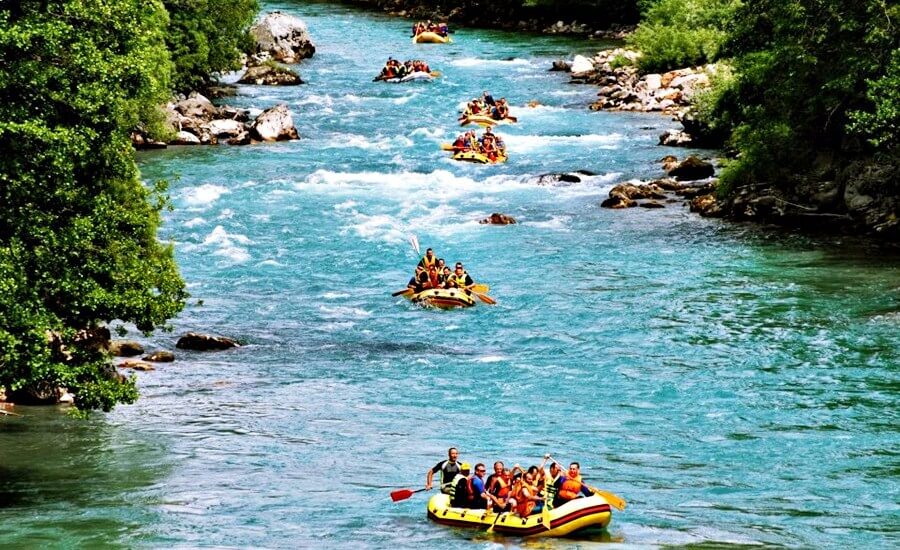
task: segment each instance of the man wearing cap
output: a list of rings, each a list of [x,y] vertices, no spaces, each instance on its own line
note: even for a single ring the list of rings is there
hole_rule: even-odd
[[[441,492],[453,496],[453,491],[456,483],[455,478],[461,471],[460,465],[457,461],[459,452],[455,447],[451,447],[448,451],[448,459],[440,462],[428,471],[425,488],[429,491],[433,485],[433,475],[439,471],[441,472],[440,488]]]

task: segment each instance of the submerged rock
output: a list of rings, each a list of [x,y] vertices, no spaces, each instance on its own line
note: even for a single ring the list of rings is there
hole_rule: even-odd
[[[175,356],[172,352],[168,351],[158,350],[160,351],[155,351],[148,354],[143,357],[143,361],[158,362],[172,362],[175,360]]]
[[[118,367],[124,369],[129,369],[139,371],[152,371],[156,368],[146,362],[133,360],[128,360],[119,364]]]
[[[249,67],[242,76],[238,82],[246,84],[291,86],[302,84],[303,82],[300,76],[295,72],[287,67],[283,67],[270,63],[263,64]]]
[[[176,347],[179,349],[185,349],[202,351],[217,350],[223,350],[231,348],[240,347],[239,343],[232,339],[224,337],[216,337],[193,332],[189,332],[177,340]]]

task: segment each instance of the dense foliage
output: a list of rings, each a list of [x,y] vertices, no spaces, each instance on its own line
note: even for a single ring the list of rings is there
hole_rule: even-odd
[[[176,91],[185,92],[209,84],[211,74],[240,68],[239,58],[241,51],[246,50],[248,36],[246,31],[258,11],[258,0],[164,0],[165,6],[170,15],[170,25],[167,32],[166,41],[175,65],[173,84]]]
[[[732,128],[731,142],[740,156],[723,175],[729,185],[763,181],[785,181],[788,174],[809,171],[816,155],[822,152],[841,154],[883,152],[897,145],[900,122],[900,52],[900,5],[879,0],[864,0],[849,3],[841,0],[758,0],[747,3],[736,12],[724,52],[733,58],[736,76],[719,98],[710,115],[718,125]]]
[[[698,65],[713,61],[718,57],[722,45],[728,36],[726,29],[736,10],[741,4],[741,0],[659,0],[648,7],[636,31],[629,39],[629,44],[644,53],[639,62],[641,69],[651,72],[661,72],[682,67]]]
[[[173,259],[172,247],[161,245],[155,236],[165,202],[163,187],[148,189],[140,183],[127,130],[170,95],[171,62],[165,46],[166,13],[160,0],[60,0],[52,2],[23,0],[0,9],[0,188],[0,350],[0,384],[12,390],[38,386],[64,386],[75,391],[78,407],[110,409],[117,402],[132,402],[137,396],[133,380],[122,383],[110,373],[103,352],[74,344],[79,332],[116,319],[135,323],[140,330],[151,331],[181,310],[187,295]]]

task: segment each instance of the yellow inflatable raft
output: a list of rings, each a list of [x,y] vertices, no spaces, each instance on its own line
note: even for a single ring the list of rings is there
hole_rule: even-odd
[[[428,289],[412,295],[410,298],[412,302],[420,305],[442,309],[449,309],[469,307],[474,306],[475,302],[472,296],[468,293],[454,288],[449,289]]]
[[[412,43],[451,43],[452,39],[448,36],[443,36],[439,34],[434,32],[430,32],[426,31],[418,34],[412,38]]]
[[[478,114],[480,115],[466,115],[460,122],[461,126],[464,126],[468,124],[473,123],[483,127],[491,126],[497,124],[507,124],[517,121],[510,118],[496,119],[492,118],[491,116]]]
[[[485,155],[481,153],[472,151],[464,151],[453,154],[452,160],[460,161],[484,164],[494,164],[506,162],[507,158],[505,154],[498,155],[498,157],[493,161]]]
[[[510,512],[502,513],[499,518],[495,513],[488,514],[482,509],[466,509],[449,507],[450,496],[440,493],[433,496],[428,502],[427,509],[428,518],[437,523],[450,526],[475,528],[485,530],[494,525],[493,532],[500,534],[523,537],[561,537],[591,530],[598,531],[606,528],[611,520],[611,509],[606,500],[597,495],[572,500],[555,509],[550,510],[550,530],[544,525],[542,513],[533,514],[524,519]]]

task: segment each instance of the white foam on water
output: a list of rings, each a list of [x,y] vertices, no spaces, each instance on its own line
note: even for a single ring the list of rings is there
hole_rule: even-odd
[[[504,361],[508,359],[506,356],[498,355],[488,355],[476,358],[475,361],[481,363],[491,363],[500,362]]]
[[[556,90],[549,92],[549,95],[556,96],[571,96],[583,94],[583,91],[577,90]]]
[[[410,132],[409,136],[413,137],[416,136],[422,136],[434,139],[439,139],[446,135],[446,131],[442,128],[424,127],[419,127]]]
[[[188,228],[193,228],[205,224],[207,221],[200,217],[195,217],[190,220],[183,222],[183,225]]]
[[[347,293],[331,292],[327,292],[321,295],[324,299],[340,299],[347,298],[351,296],[351,294]]]
[[[528,65],[532,64],[532,61],[526,59],[516,58],[509,60],[496,60],[476,58],[465,58],[457,60],[451,61],[450,65],[461,67],[493,66],[498,65],[503,66],[524,65]]]
[[[414,141],[405,136],[400,135],[396,136],[379,136],[373,139],[366,136],[351,134],[338,134],[325,147],[338,148],[345,148],[350,147],[359,148],[367,150],[382,150],[394,147],[410,147],[414,145]]]
[[[590,134],[575,136],[543,135],[518,135],[510,134],[503,137],[512,153],[519,153],[554,146],[585,146],[598,147],[604,149],[618,149],[623,138],[622,134]]]
[[[320,305],[318,309],[330,317],[334,317],[345,318],[349,317],[358,318],[363,318],[371,316],[371,312],[361,308],[343,306],[331,307]]]
[[[268,259],[263,261],[256,264],[256,267],[267,266],[272,266],[281,267],[284,265],[279,262],[275,260],[271,259]]]
[[[542,229],[557,230],[568,230],[569,223],[573,217],[570,216],[552,216],[550,219],[542,221],[525,221],[520,223],[525,226],[534,227]]]
[[[182,198],[187,205],[192,206],[208,206],[220,198],[224,194],[231,193],[225,186],[208,183],[196,187],[187,189],[182,193]]]
[[[334,206],[334,210],[344,210],[351,209],[357,206],[357,202],[353,200],[348,200]]]
[[[227,208],[221,211],[217,218],[218,219],[230,219],[234,217],[234,210]]]
[[[246,248],[238,245],[246,245],[251,244],[250,239],[244,235],[238,234],[230,234],[219,224],[204,240],[202,245],[215,248],[213,255],[224,257],[234,263],[244,263],[250,260],[251,256]]]

